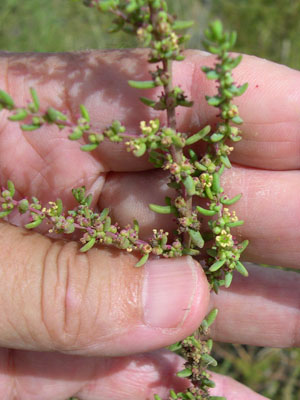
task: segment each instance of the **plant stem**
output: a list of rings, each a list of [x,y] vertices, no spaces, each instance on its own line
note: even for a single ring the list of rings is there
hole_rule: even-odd
[[[173,99],[170,95],[173,89],[172,74],[172,60],[168,59],[164,59],[163,64],[164,74],[168,77],[167,82],[168,83],[164,85],[164,89],[167,107],[167,125],[176,132],[177,126],[175,108],[173,103]],[[183,197],[186,202],[186,217],[190,217],[192,212],[192,196],[189,196],[183,184],[181,184],[181,189]],[[176,163],[180,165],[183,160],[183,152],[181,149],[177,149],[174,144],[171,147],[171,154],[173,159]],[[191,243],[191,239],[189,234],[186,231],[183,236],[184,238],[183,243],[186,248],[190,248]]]

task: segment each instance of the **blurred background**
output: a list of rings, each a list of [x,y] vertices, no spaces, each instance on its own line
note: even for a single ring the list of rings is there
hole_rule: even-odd
[[[137,45],[134,39],[123,34],[111,35],[106,33],[110,23],[110,18],[101,16],[83,6],[81,0],[25,0],[0,0],[0,50],[20,52],[58,52],[102,48],[133,47]],[[201,49],[202,32],[206,27],[208,21],[217,17],[222,20],[226,28],[238,31],[238,38],[235,51],[251,54],[285,64],[300,70],[300,25],[298,21],[300,14],[300,0],[172,0],[168,2],[173,13],[184,19],[193,19],[197,22],[190,31],[191,38],[190,47]],[[219,366],[214,370],[231,376],[272,400],[300,400],[300,349],[275,349],[250,346],[216,344],[214,356],[219,360]]]
[[[94,48],[132,47],[136,45],[133,39],[124,35],[106,35],[110,19],[102,17],[83,6],[81,0],[28,0],[24,1],[14,0],[0,0],[0,49],[11,51],[32,51],[51,52],[80,50]],[[169,0],[170,9],[182,19],[187,18],[197,21],[195,25],[190,31],[191,36],[190,47],[195,48],[201,48],[202,33],[209,19],[216,17],[220,17],[225,26],[238,31],[239,35],[235,51],[252,54],[286,64],[294,68],[300,68],[300,25],[298,21],[300,13],[300,0],[173,0]]]

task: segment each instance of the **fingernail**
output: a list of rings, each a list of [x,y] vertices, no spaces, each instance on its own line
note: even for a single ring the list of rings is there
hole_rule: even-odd
[[[143,292],[144,321],[146,325],[153,327],[168,328],[175,328],[182,324],[189,313],[192,304],[196,289],[198,275],[196,270],[197,265],[191,257],[180,257],[182,258],[151,260],[145,266],[145,274]]]

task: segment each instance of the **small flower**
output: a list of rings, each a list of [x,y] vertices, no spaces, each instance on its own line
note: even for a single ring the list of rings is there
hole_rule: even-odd
[[[216,242],[222,247],[225,248],[232,247],[234,244],[233,239],[231,234],[226,232],[226,230],[222,230],[220,236],[219,234],[216,238]]]

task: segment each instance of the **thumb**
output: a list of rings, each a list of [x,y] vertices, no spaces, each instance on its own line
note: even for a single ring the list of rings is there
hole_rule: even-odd
[[[37,233],[32,233],[0,221],[0,299],[1,303],[0,324],[0,346],[18,349],[50,351],[58,351],[76,354],[100,356],[115,356],[147,351],[169,345],[185,337],[197,329],[207,310],[209,298],[209,290],[206,278],[199,264],[189,257],[174,259],[159,259],[150,261],[143,268],[133,268],[137,257],[114,249],[103,249],[95,248],[84,254],[79,253],[78,246],[75,242],[54,241]]]

